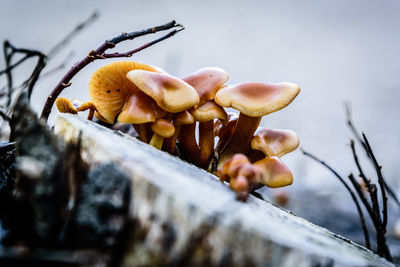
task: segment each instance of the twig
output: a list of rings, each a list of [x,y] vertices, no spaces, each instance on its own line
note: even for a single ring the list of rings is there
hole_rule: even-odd
[[[84,22],[80,23],[68,34],[51,49],[50,50],[47,54],[49,58],[51,58],[57,53],[67,44],[80,32],[94,22],[99,16],[97,11],[94,11]]]
[[[355,127],[352,121],[351,104],[350,102],[345,102],[344,106],[345,106],[347,124],[352,132],[357,141],[360,143],[364,150],[367,156],[373,163],[374,164],[373,160],[368,152],[368,150],[365,142],[361,137]],[[386,182],[385,179],[381,179],[383,180],[383,184],[388,193],[393,199],[400,208],[400,201],[394,192],[391,188]]]
[[[311,158],[327,168],[328,169],[334,174],[345,187],[350,194],[356,206],[360,219],[364,235],[365,242],[365,246],[369,249],[371,249],[370,241],[369,236],[368,230],[366,226],[364,215],[360,206],[359,202],[354,193],[348,185],[340,175],[331,167],[326,163],[315,156],[306,151],[302,148],[300,148],[303,154]]]
[[[382,212],[383,216],[383,220],[382,223],[385,228],[386,228],[387,224],[387,198],[385,190],[384,181],[384,179],[381,171],[382,167],[378,163],[374,154],[367,138],[365,134],[363,132],[362,134],[363,138],[366,145],[366,147],[367,151],[370,156],[371,160],[372,160],[378,177],[378,181],[380,188],[383,206]]]
[[[49,70],[48,70],[40,75],[40,79],[46,78],[46,77],[50,76],[60,70],[61,70],[66,67],[67,64],[69,60],[73,57],[74,53],[72,50],[59,65]]]
[[[32,57],[38,57],[37,63],[32,73],[28,79],[23,83],[23,87],[28,87],[28,98],[29,100],[34,86],[39,77],[42,70],[46,64],[46,55],[45,55],[39,51],[21,48],[16,47],[6,40],[3,44],[3,48],[4,54],[6,61],[6,69],[1,72],[0,71],[0,75],[6,72],[8,83],[8,98],[7,107],[9,107],[11,102],[11,96],[13,92],[12,81],[12,76],[11,71],[20,64],[26,60]],[[23,58],[15,63],[16,64],[11,65],[11,60],[14,55],[19,53],[25,55]]]
[[[91,51],[84,59],[74,65],[64,76],[59,82],[48,97],[44,106],[41,114],[41,118],[47,120],[51,111],[51,109],[56,99],[60,93],[64,90],[65,86],[62,84],[68,84],[75,75],[81,70],[89,64],[94,61],[98,59],[103,59],[108,57],[105,56],[114,57],[110,54],[104,56],[105,52],[109,49],[113,48],[119,43],[128,40],[132,40],[138,37],[162,31],[168,30],[174,28],[179,28],[181,29],[176,29],[170,32],[164,36],[127,53],[130,55],[157,43],[167,38],[171,37],[184,28],[182,25],[178,24],[174,21],[170,22],[156,27],[150,28],[135,32],[128,33],[124,33],[110,40],[106,41],[95,50]],[[120,56],[113,56],[118,57]]]

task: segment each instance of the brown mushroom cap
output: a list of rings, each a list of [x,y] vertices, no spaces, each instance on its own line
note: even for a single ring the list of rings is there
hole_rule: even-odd
[[[180,125],[185,124],[183,125],[193,124],[195,121],[194,117],[192,115],[189,111],[185,110],[186,111],[180,112],[175,114],[174,119],[174,124],[176,125]]]
[[[77,114],[78,110],[74,107],[69,99],[64,97],[59,97],[56,99],[56,103],[57,109],[58,109],[60,113],[66,113]]]
[[[286,165],[282,162],[280,158],[273,156],[274,157],[269,157],[258,161],[252,164],[259,168],[262,173],[261,183],[262,183],[272,188],[276,188],[286,186],[292,184],[293,180],[293,175]]]
[[[196,72],[184,78],[183,80],[195,88],[199,95],[200,99],[199,105],[201,105],[208,101],[213,99],[218,91],[224,83],[228,80],[229,76],[227,72],[220,68],[212,67],[208,67],[199,70]]]
[[[130,95],[126,104],[122,110],[118,117],[118,121],[124,123],[140,124],[149,122],[153,122],[162,117],[167,113],[159,107],[157,105],[154,100],[139,90],[135,93]]]
[[[300,145],[299,139],[297,135],[294,131],[288,130],[276,130],[263,128],[258,131],[251,141],[251,145],[252,149],[262,151],[265,155],[269,157],[274,156],[280,157],[295,150]]]
[[[222,120],[226,122],[228,118],[228,116],[226,112],[222,107],[218,105],[213,101],[208,101],[200,106],[199,106],[195,109],[191,111],[191,113],[196,121],[203,122],[209,121],[217,118]]]
[[[148,65],[131,61],[116,61],[118,62],[113,62],[102,67],[95,71],[89,82],[89,94],[98,111],[105,120],[109,123],[113,123],[117,114],[121,111],[125,104],[128,96],[132,94],[138,89],[126,78],[126,74],[130,71],[136,69],[143,69],[149,71],[157,71],[156,69]]]
[[[220,105],[224,107],[231,107],[250,117],[260,117],[279,110],[285,107],[292,102],[292,100],[296,97],[300,90],[299,86],[295,84],[286,82],[274,84],[257,83],[254,82],[250,83],[245,83],[221,88],[217,93],[214,100]]]
[[[198,104],[199,102],[199,96],[194,88],[182,80],[165,73],[158,73],[141,70],[134,70],[127,73],[126,77],[142,91],[156,101],[159,107],[169,112],[174,113],[181,112],[190,108]]]
[[[164,119],[158,119],[157,121],[150,125],[153,132],[161,136],[161,137],[168,138],[173,136],[175,132],[175,128],[173,124],[169,121]]]

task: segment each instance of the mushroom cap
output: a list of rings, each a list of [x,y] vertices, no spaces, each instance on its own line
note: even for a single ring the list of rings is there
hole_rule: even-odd
[[[218,105],[213,101],[211,100],[212,101],[208,101],[205,103],[192,110],[191,113],[196,121],[203,122],[209,121],[217,118],[223,120],[225,123],[228,119],[228,116],[226,112],[222,107]]]
[[[130,71],[136,69],[144,69],[148,71],[157,71],[156,69],[148,65],[131,61],[115,61],[100,68],[94,72],[89,82],[89,95],[97,110],[108,123],[113,123],[117,114],[121,111],[124,106],[128,96],[132,94],[138,89],[126,78],[126,74]]]
[[[299,86],[295,84],[286,82],[273,84],[250,82],[252,83],[246,83],[224,87],[218,91],[215,97],[215,101],[220,105],[224,107],[231,107],[240,111],[240,112],[252,117],[260,117],[279,110],[289,105],[298,94],[300,90]]]
[[[56,99],[56,103],[57,109],[58,109],[60,113],[66,113],[77,114],[78,110],[74,107],[69,99],[64,97],[59,97]]]
[[[232,178],[237,176],[238,172],[242,166],[246,164],[250,164],[250,162],[247,157],[243,154],[238,153],[234,155],[223,164],[222,167],[217,170],[217,174],[220,178],[221,181],[228,181]]]
[[[262,129],[258,131],[251,141],[251,145],[252,149],[262,151],[265,155],[269,157],[274,156],[280,157],[295,150],[299,146],[300,142],[298,136],[294,131],[288,130],[278,130],[262,128]]]
[[[140,124],[150,122],[155,122],[156,120],[165,116],[166,112],[159,107],[157,105],[154,100],[139,90],[135,93],[130,95],[124,107],[118,117],[118,121],[123,123]]]
[[[164,119],[158,119],[157,121],[152,124],[151,123],[151,127],[152,131],[161,136],[165,138],[168,138],[173,136],[175,132],[175,128],[173,124],[169,121]]]
[[[89,109],[97,110],[96,109],[96,108],[93,102],[92,101],[88,101],[83,103],[79,106],[78,111],[85,111]]]
[[[281,160],[279,157],[273,156],[274,157],[269,157],[258,161],[252,164],[259,168],[262,174],[261,183],[268,186],[268,187],[275,188],[286,186],[292,184],[293,180],[293,174],[288,168]]]
[[[199,102],[199,96],[194,88],[182,80],[166,73],[158,73],[141,70],[133,70],[127,73],[126,77],[142,91],[156,101],[159,107],[171,113],[177,113],[188,109],[198,104]]]
[[[174,119],[174,123],[175,125],[179,125],[184,124],[184,125],[193,124],[195,121],[194,117],[192,115],[189,111],[185,110],[186,111],[180,112],[175,114]]]
[[[220,68],[212,67],[208,67],[199,70],[191,74],[183,79],[184,81],[193,86],[199,95],[200,99],[199,105],[201,105],[208,101],[213,99],[218,91],[224,83],[228,80],[229,76],[227,72]]]

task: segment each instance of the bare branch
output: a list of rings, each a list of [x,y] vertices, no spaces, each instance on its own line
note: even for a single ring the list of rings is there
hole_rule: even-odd
[[[178,24],[174,21],[156,27],[150,28],[135,32],[128,33],[124,33],[110,40],[106,41],[95,50],[91,52],[83,59],[79,62],[74,65],[64,76],[59,82],[48,97],[44,106],[41,114],[41,118],[47,120],[51,111],[51,109],[58,95],[62,92],[64,88],[63,84],[69,84],[72,78],[81,70],[89,64],[94,61],[98,59],[102,59],[107,58],[103,56],[107,50],[115,47],[119,43],[128,40],[132,40],[138,37],[150,34],[153,34],[159,31],[163,31],[168,30],[174,28],[179,28],[179,30],[172,31],[163,37],[156,40],[148,44],[143,46],[139,51],[148,47],[167,38],[171,37],[175,34],[180,30],[183,29],[183,25]]]

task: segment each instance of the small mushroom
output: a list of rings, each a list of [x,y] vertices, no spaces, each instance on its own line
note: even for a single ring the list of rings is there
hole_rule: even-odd
[[[200,153],[198,161],[199,166],[206,168],[210,162],[214,149],[214,133],[213,131],[214,119],[219,119],[226,122],[228,118],[226,113],[224,109],[211,100],[212,101],[208,101],[191,112],[195,120],[199,122],[199,141]]]
[[[175,134],[170,138],[169,138],[165,141],[166,145],[166,149],[170,154],[174,154],[176,146],[176,143],[181,131],[182,127],[184,127],[187,125],[191,125],[195,123],[193,116],[191,115],[189,111],[185,110],[185,111],[178,113],[174,114],[173,123],[175,127]],[[198,155],[199,151],[195,138],[191,140],[187,138],[184,138],[180,140],[183,142],[188,142],[190,143],[182,144],[186,147],[188,147],[192,154]],[[186,134],[188,129],[184,129],[184,134]],[[197,159],[197,156],[193,157]],[[194,132],[193,135],[194,137]]]
[[[155,101],[138,89],[135,93],[130,95],[124,107],[118,116],[118,121],[124,123],[131,123],[139,135],[140,139],[144,142],[148,143],[150,137],[149,134],[148,123],[154,122],[158,119],[162,118],[166,115],[165,111],[158,107]]]
[[[276,188],[290,185],[293,181],[293,175],[287,166],[283,163],[279,157],[273,156],[255,162],[253,165],[259,168],[262,174],[261,179],[261,183],[267,186],[272,188]]]
[[[96,108],[92,101],[88,101],[79,105],[78,110],[79,111],[85,111],[89,109],[88,120],[92,120],[93,118],[93,116],[96,110]]]
[[[280,157],[295,150],[300,145],[299,139],[297,135],[294,131],[288,130],[277,130],[262,128],[256,134],[251,141],[251,149],[262,151],[265,155],[269,157],[274,156]]]
[[[151,128],[154,133],[152,138],[151,139],[149,144],[158,149],[161,150],[163,144],[164,138],[168,138],[173,136],[175,132],[175,128],[173,124],[169,121],[165,119],[158,119],[157,121],[151,124]]]
[[[56,99],[56,103],[57,109],[58,109],[60,113],[64,113],[77,114],[78,112],[79,111],[75,108],[70,100],[64,97],[59,97]]]
[[[250,142],[261,120],[261,117],[268,114],[279,110],[290,104],[300,91],[299,85],[291,83],[279,83],[275,84],[255,83],[245,83],[236,85],[224,87],[217,92],[215,100],[218,104],[224,107],[231,107],[240,111],[239,118],[233,136],[221,152],[220,163],[221,164],[233,155],[237,153],[242,153],[246,154],[250,148]]]

